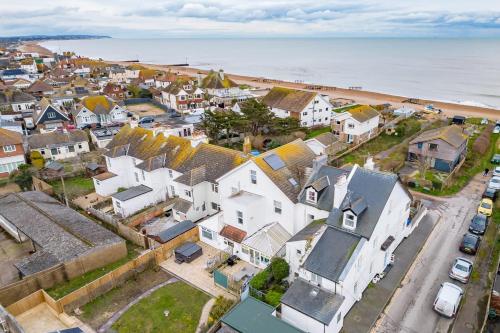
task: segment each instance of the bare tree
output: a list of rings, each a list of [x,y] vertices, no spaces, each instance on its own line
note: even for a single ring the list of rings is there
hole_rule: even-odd
[[[416,162],[417,162],[417,166],[419,171],[419,176],[421,179],[425,179],[425,175],[428,169],[429,170],[431,166],[431,158],[427,156],[421,154],[419,155],[418,156]]]

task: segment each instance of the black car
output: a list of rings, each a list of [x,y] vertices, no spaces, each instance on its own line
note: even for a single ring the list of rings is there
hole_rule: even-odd
[[[469,227],[469,232],[470,232],[477,235],[482,235],[485,233],[487,225],[487,218],[485,215],[481,214],[477,214],[473,218]]]
[[[488,198],[492,200],[492,201],[496,201],[495,200],[497,196],[497,191],[495,189],[491,188],[486,188],[482,195],[482,198]]]
[[[468,254],[475,255],[479,247],[480,242],[481,238],[478,236],[471,234],[465,234],[459,248],[460,251]]]
[[[148,116],[141,118],[138,123],[141,124],[153,123],[154,122],[154,118],[149,116]]]

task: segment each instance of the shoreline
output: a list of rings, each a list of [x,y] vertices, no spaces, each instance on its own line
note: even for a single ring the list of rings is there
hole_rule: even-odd
[[[265,89],[270,89],[276,86],[312,91],[327,95],[331,98],[338,99],[346,99],[353,100],[358,104],[369,104],[374,105],[388,103],[397,108],[404,106],[410,107],[420,111],[424,110],[424,106],[428,104],[433,104],[435,108],[441,109],[444,115],[451,117],[458,115],[462,116],[487,118],[493,120],[500,120],[500,110],[491,108],[425,99],[418,99],[420,104],[403,103],[403,101],[413,97],[400,96],[384,93],[361,90],[352,90],[338,87],[315,84],[297,83],[288,81],[228,73],[224,73],[238,84],[244,84]],[[147,68],[165,71],[171,70],[176,73],[194,76],[199,73],[205,74],[210,71],[189,67],[183,67],[168,65],[162,65],[140,62],[134,64],[139,64]],[[35,42],[26,42],[22,44],[42,52],[52,52],[39,44],[39,41]],[[107,63],[128,66],[131,62],[111,60],[102,60]]]

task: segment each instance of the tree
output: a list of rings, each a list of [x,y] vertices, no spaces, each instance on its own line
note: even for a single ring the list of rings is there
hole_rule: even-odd
[[[34,167],[38,169],[42,169],[44,167],[45,163],[44,159],[40,152],[35,150],[33,150],[32,152],[31,150],[30,157],[31,163]]]
[[[11,174],[11,179],[24,191],[30,190],[32,186],[32,179],[33,171],[30,165],[26,164],[23,164],[18,166],[18,170]]]
[[[285,134],[289,134],[300,129],[300,122],[298,119],[290,117],[285,118],[281,118],[275,117],[273,120],[271,129],[273,133],[280,135]]]
[[[139,98],[141,93],[141,89],[138,86],[131,84],[127,86],[127,90],[131,93],[132,97],[137,98]]]
[[[241,104],[241,112],[245,121],[244,120],[244,124],[247,130],[254,136],[262,134],[263,128],[272,124],[274,119],[276,118],[266,105],[254,99],[248,99]]]
[[[229,110],[216,110],[214,111],[206,110],[202,116],[202,120],[199,126],[204,129],[208,136],[213,140],[218,143],[220,138],[221,134],[225,134],[229,145],[231,145],[230,135],[242,127],[243,118],[238,114],[233,111]]]
[[[270,267],[272,274],[274,280],[279,283],[289,275],[289,266],[287,262],[284,259],[280,258],[273,258],[271,262]]]
[[[201,117],[201,121],[199,125],[205,132],[208,136],[210,138],[217,143],[218,143],[219,138],[223,128],[222,122],[220,121],[219,117],[216,112],[208,110],[207,109]]]

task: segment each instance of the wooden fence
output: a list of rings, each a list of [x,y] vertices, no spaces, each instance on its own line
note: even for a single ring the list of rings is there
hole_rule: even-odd
[[[460,169],[465,162],[466,158],[466,156],[464,156],[460,162],[450,173],[443,181],[443,187],[447,188],[450,184],[453,178],[453,177]]]
[[[121,266],[59,299],[55,300],[42,289],[36,291],[16,302],[8,306],[7,310],[15,316],[20,314],[44,302],[55,311],[59,314],[63,312],[70,312],[79,307],[93,300],[99,296],[124,283],[135,275],[164,261],[173,255],[173,250],[182,244],[188,241],[199,242],[199,235],[198,228],[194,228],[166,243],[162,244],[150,240],[155,248],[146,252],[134,259]]]

